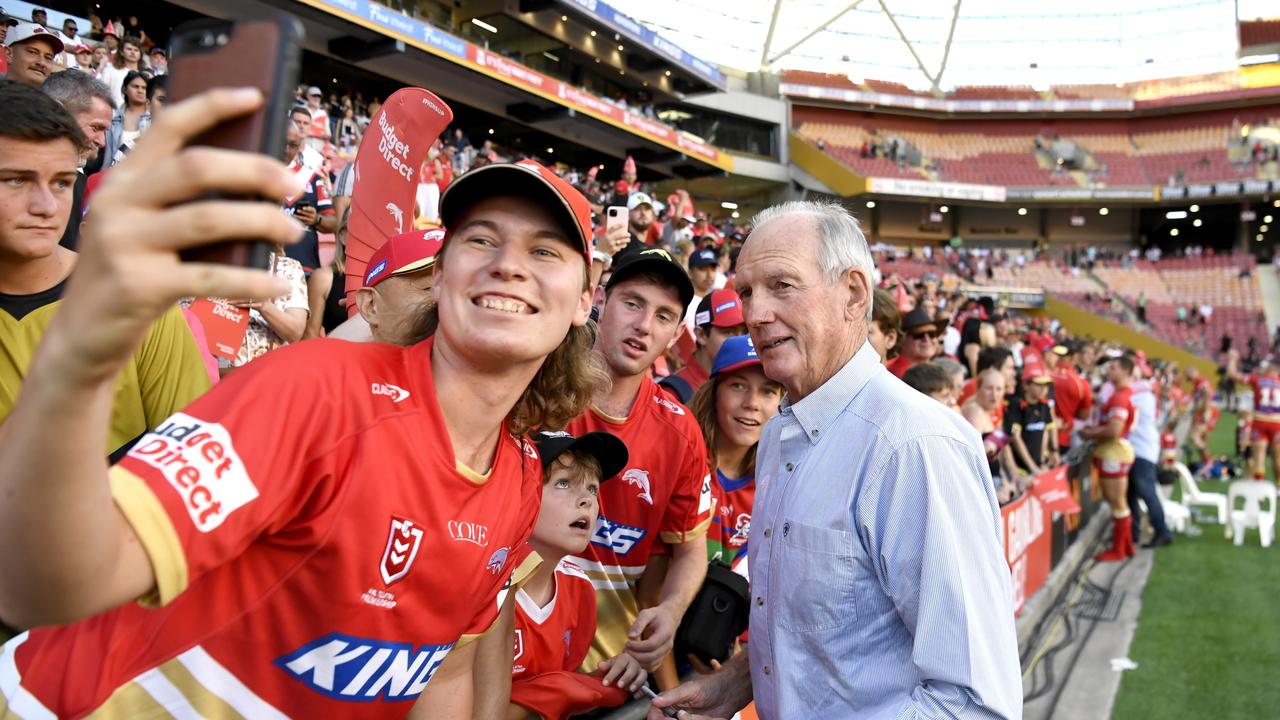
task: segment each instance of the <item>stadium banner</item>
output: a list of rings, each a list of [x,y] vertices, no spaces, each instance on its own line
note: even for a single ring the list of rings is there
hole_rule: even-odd
[[[1167,186],[1159,188],[1159,199],[1166,200],[1217,197],[1236,197],[1242,195],[1265,195],[1280,192],[1280,180],[1270,180],[1246,179],[1242,181],[1223,181],[1210,184],[1193,184],[1182,186]]]
[[[951,113],[959,112],[982,113],[1067,112],[1132,111],[1136,105],[1132,99],[1068,99],[1046,100],[953,100],[931,97],[898,95],[849,89],[790,83],[781,83],[780,93],[793,97],[826,100],[856,104],[863,104]]]
[[[614,105],[566,83],[542,74],[508,58],[485,50],[421,21],[409,17],[369,0],[298,0],[305,4],[414,46],[419,49],[575,111],[728,172],[733,170],[733,156],[689,135]]]
[[[890,195],[897,195],[991,202],[1002,202],[1006,200],[1006,188],[999,186],[995,186],[959,183],[935,182],[919,180],[867,177],[868,192]]]
[[[1043,308],[1045,303],[1045,290],[1037,288],[1024,288],[966,284],[959,287],[961,291],[971,298],[976,299],[988,297],[1000,307],[1023,309],[1030,309]]]
[[[1105,187],[1090,188],[1080,187],[1011,187],[1006,190],[1008,200],[1065,201],[1096,200],[1125,200],[1148,201],[1158,200],[1158,195],[1152,187],[1111,188]]]
[[[1006,560],[1011,572],[1015,617],[1020,614],[1028,598],[1032,597],[1047,581],[1051,567],[1052,541],[1052,511],[1042,503],[1034,492],[1028,492],[1001,508],[1001,532]]]
[[[715,65],[700,59],[686,52],[674,43],[645,27],[635,20],[600,0],[558,0],[559,4],[582,12],[621,35],[703,78],[721,90],[725,89],[725,77]]]

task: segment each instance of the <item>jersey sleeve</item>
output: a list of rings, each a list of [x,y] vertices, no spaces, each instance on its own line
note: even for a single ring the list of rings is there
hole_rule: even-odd
[[[712,509],[711,478],[707,468],[705,444],[700,432],[690,419],[684,430],[688,439],[685,456],[678,475],[675,479],[675,486],[660,526],[660,539],[666,543],[677,545],[705,536],[709,527]]]
[[[145,548],[158,580],[154,596],[141,599],[144,604],[166,605],[203,574],[239,556],[255,539],[283,529],[307,507],[336,489],[321,444],[334,427],[316,422],[316,418],[342,416],[319,396],[324,385],[316,362],[288,349],[277,351],[236,372],[184,410],[174,414],[142,438],[109,474],[113,497]]]
[[[175,305],[151,326],[135,357],[145,423],[148,429],[155,428],[166,418],[186,407],[210,389],[211,381],[204,364],[200,351],[179,307]]]

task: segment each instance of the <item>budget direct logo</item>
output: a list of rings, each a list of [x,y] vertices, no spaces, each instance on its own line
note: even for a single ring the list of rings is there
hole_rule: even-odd
[[[419,696],[455,644],[414,646],[410,644],[372,640],[335,633],[331,633],[273,661],[275,665],[313,690],[333,699],[352,701],[371,701],[381,698],[392,701],[409,700]]]
[[[230,435],[222,425],[197,419],[184,413],[176,413],[154,431],[145,435],[129,453],[129,457],[155,468],[180,495],[194,525],[201,532],[208,533],[222,524],[230,513],[256,499],[259,494],[234,447]]]

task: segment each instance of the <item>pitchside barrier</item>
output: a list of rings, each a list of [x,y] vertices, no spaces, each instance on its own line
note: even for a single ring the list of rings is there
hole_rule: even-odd
[[[1030,634],[1041,616],[1053,607],[1052,598],[1065,579],[1073,576],[1079,565],[1091,556],[1090,545],[1104,524],[1090,522],[1098,513],[1107,514],[1090,452],[1082,448],[1064,457],[1064,464],[1033,477],[1026,492],[1001,508],[1001,532],[1005,557],[1011,571],[1014,613],[1016,617],[1020,650],[1030,639]],[[649,703],[647,699],[633,701],[609,713],[591,715],[602,720],[635,720],[645,717]],[[740,715],[745,720],[751,720],[756,717],[751,707]]]

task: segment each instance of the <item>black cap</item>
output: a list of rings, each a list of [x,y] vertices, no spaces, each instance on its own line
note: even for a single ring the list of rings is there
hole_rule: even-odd
[[[935,319],[930,317],[923,307],[917,306],[905,315],[902,319],[900,325],[901,329],[906,331],[925,326],[932,326],[935,334],[939,329],[939,324]],[[945,330],[945,326],[941,329]]]
[[[713,266],[718,265],[718,257],[716,251],[712,248],[708,247],[704,247],[693,252],[689,257],[688,264],[690,268]]]
[[[621,439],[607,432],[592,432],[576,437],[569,433],[561,431],[555,432],[542,431],[533,434],[532,438],[538,450],[544,470],[561,454],[571,450],[577,453],[585,453],[595,458],[601,469],[601,482],[613,477],[623,470],[628,460],[628,449]]]
[[[681,317],[694,298],[694,288],[686,270],[664,249],[652,247],[644,248],[628,248],[614,256],[612,274],[606,286],[606,290],[612,289],[617,284],[640,273],[649,272],[657,273],[669,282],[676,289],[681,301]]]

